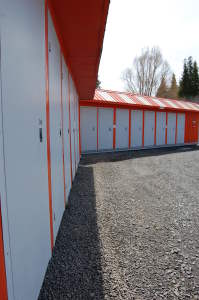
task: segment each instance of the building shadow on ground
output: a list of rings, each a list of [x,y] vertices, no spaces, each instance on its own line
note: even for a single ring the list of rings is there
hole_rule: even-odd
[[[82,166],[83,165],[88,165],[103,162],[111,162],[122,161],[130,159],[134,159],[142,157],[146,157],[157,156],[166,155],[176,153],[180,153],[194,151],[199,151],[199,146],[195,145],[190,145],[192,146],[165,147],[161,148],[145,149],[135,150],[125,151],[105,152],[93,153],[87,154],[83,154]]]
[[[39,300],[60,299],[83,299],[87,300],[92,299],[104,299],[103,282],[101,264],[101,259],[100,242],[97,222],[96,209],[96,202],[93,172],[92,168],[80,164],[69,199],[69,207],[65,210],[57,238],[52,257],[49,263],[46,274],[40,294]]]

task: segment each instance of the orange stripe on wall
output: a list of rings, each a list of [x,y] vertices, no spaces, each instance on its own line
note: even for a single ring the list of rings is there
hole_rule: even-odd
[[[129,109],[129,150],[131,147],[131,109]]]
[[[0,199],[0,299],[2,300],[6,300],[8,299],[7,290],[7,282],[6,278],[5,263],[4,249],[3,238],[2,218],[1,211],[1,197]]]
[[[45,0],[45,67],[46,87],[46,122],[47,142],[47,151],[48,171],[48,180],[49,200],[49,204],[50,224],[51,246],[51,250],[53,247],[53,220],[52,199],[52,192],[51,173],[51,159],[50,140],[50,116],[49,97],[49,65],[48,46],[48,9],[47,0]]]
[[[113,115],[113,149],[117,148],[116,147],[116,108],[114,108]]]
[[[71,173],[71,185],[72,187],[72,182],[73,178],[72,173],[72,154],[71,139],[71,120],[70,105],[70,79],[69,70],[68,72],[68,83],[69,99],[69,129],[70,133],[69,137],[70,143],[70,167],[71,171],[70,169]]]
[[[61,83],[61,118],[62,134],[62,152],[63,168],[63,173],[64,189],[64,203],[66,207],[66,185],[65,168],[65,158],[64,151],[65,153],[64,146],[64,126],[63,121],[64,117],[63,112],[63,99],[62,86],[63,74],[62,57],[62,53],[60,49],[60,69],[61,73],[60,71]]]

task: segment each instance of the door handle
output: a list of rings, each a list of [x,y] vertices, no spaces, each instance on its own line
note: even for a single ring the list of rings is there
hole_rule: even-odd
[[[39,129],[39,138],[41,144],[43,140],[43,135],[42,128],[41,126]]]

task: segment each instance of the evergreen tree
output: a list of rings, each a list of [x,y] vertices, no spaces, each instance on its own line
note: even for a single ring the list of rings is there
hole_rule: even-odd
[[[192,86],[193,84],[192,91],[192,96],[195,97],[199,95],[199,74],[198,67],[196,61],[194,61],[193,68],[193,76],[192,80],[193,78]]]
[[[186,96],[191,97],[194,95],[192,95],[193,91],[193,60],[191,56],[188,59],[187,63],[188,71],[188,95]]]
[[[168,96],[168,89],[165,78],[163,77],[162,76],[161,82],[156,94],[156,97],[165,98],[169,97]]]
[[[189,82],[190,80],[189,75],[189,71],[187,63],[187,62],[186,58],[184,61],[183,72],[182,77],[180,81],[179,93],[179,97],[189,97],[189,86],[190,86]]]
[[[184,62],[184,67],[182,77],[180,81],[179,96],[182,97],[188,98],[193,98],[199,95],[199,73],[198,67],[196,61],[193,62],[193,61],[192,57],[189,57],[187,61],[186,59]]]
[[[177,99],[178,97],[178,86],[176,80],[175,74],[173,72],[171,83],[171,85],[168,91],[168,98],[173,99]]]

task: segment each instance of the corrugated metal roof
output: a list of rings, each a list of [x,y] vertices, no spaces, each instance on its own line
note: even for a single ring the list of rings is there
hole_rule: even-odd
[[[199,112],[199,104],[180,100],[168,99],[153,97],[146,96],[142,96],[135,94],[124,92],[120,92],[112,91],[108,90],[96,89],[93,101],[95,102],[111,104],[127,105],[139,107],[148,107],[154,108],[165,109],[182,110],[195,111]]]

